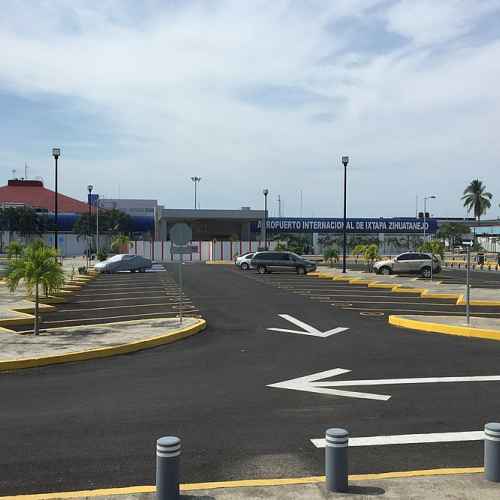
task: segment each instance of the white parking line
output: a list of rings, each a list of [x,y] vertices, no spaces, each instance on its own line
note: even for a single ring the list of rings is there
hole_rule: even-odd
[[[389,445],[412,444],[451,442],[480,441],[484,439],[484,431],[466,431],[464,432],[453,432],[437,433],[415,434],[357,437],[349,438],[348,443],[349,447],[374,446]],[[325,439],[320,438],[318,439],[310,439],[316,448],[324,448],[326,443]]]

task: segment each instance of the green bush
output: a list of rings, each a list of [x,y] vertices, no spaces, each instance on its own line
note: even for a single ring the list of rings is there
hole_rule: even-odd
[[[100,249],[98,253],[97,254],[97,259],[101,262],[106,260],[108,256],[107,252],[104,250]]]

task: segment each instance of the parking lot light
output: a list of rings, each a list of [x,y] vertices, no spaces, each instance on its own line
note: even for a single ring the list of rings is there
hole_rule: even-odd
[[[427,200],[432,199],[436,199],[436,196],[434,195],[430,195],[426,197],[424,197],[424,204],[423,223],[423,234],[424,242],[425,244],[426,236],[426,220],[427,204]]]
[[[269,191],[266,187],[264,190],[263,188],[264,199],[265,197],[265,203],[264,226],[263,231],[264,229],[264,247],[266,251],[267,249],[267,221],[268,215],[267,210],[268,212],[267,205],[267,197],[269,193]]]
[[[195,176],[191,177],[192,182],[193,180],[194,186],[194,209],[197,209],[197,186],[200,181],[201,181],[201,177]]]
[[[343,227],[343,257],[342,272],[346,274],[346,250],[347,246],[346,233],[347,230],[346,225],[347,222],[346,217],[346,201],[347,179],[347,166],[349,162],[349,156],[342,156],[342,162],[344,166],[344,204]]]
[[[90,262],[91,246],[91,195],[93,189],[93,185],[89,185],[87,186],[88,192],[88,251],[87,249],[88,257],[88,262],[89,260]],[[89,266],[89,262],[88,263]]]
[[[58,248],[58,160],[61,153],[60,148],[52,148],[52,155],[55,161],[55,189],[54,212],[54,225],[55,229],[54,234],[55,238],[54,245],[56,252]]]

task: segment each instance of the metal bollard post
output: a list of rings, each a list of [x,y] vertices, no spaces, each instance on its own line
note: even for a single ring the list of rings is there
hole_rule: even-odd
[[[348,492],[348,438],[349,434],[347,430],[338,428],[331,428],[326,431],[325,460],[325,466],[326,486],[328,491],[335,492]]]
[[[170,436],[157,439],[156,478],[156,496],[157,500],[179,500],[179,466],[181,450],[181,442],[178,437]]]
[[[484,428],[484,466],[485,478],[490,481],[496,482],[500,482],[500,423],[487,423]]]

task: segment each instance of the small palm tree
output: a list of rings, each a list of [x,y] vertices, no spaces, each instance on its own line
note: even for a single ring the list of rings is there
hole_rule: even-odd
[[[371,244],[366,246],[364,253],[364,258],[367,263],[369,273],[373,271],[373,264],[378,258],[379,260],[379,250],[377,245],[375,244]]]
[[[12,259],[13,257],[17,259],[19,258],[23,251],[23,247],[22,244],[17,241],[11,241],[7,248],[7,253],[8,259]]]
[[[473,211],[474,217],[480,220],[481,216],[485,214],[487,210],[491,207],[491,200],[493,196],[491,193],[485,191],[486,187],[479,179],[474,179],[464,191],[462,198],[464,205],[469,212]]]
[[[40,242],[35,242],[25,248],[21,257],[10,262],[6,279],[10,291],[13,292],[19,285],[21,281],[23,281],[30,296],[34,295],[35,305],[34,330],[35,335],[39,335],[39,304],[40,286],[44,288],[47,293],[52,293],[61,288],[64,283],[64,273],[61,266],[57,260],[57,252],[53,249]]]
[[[333,261],[338,262],[339,258],[338,248],[331,246],[324,250],[324,260],[328,263],[330,267],[333,267]]]
[[[366,245],[362,244],[357,244],[354,248],[352,252],[352,253],[355,257],[357,263],[357,259],[359,256],[364,254],[366,249]]]
[[[112,240],[111,247],[112,251],[116,253],[120,252],[121,249],[126,246],[128,249],[128,247],[130,240],[128,236],[123,234],[119,234],[119,235],[114,236]]]

